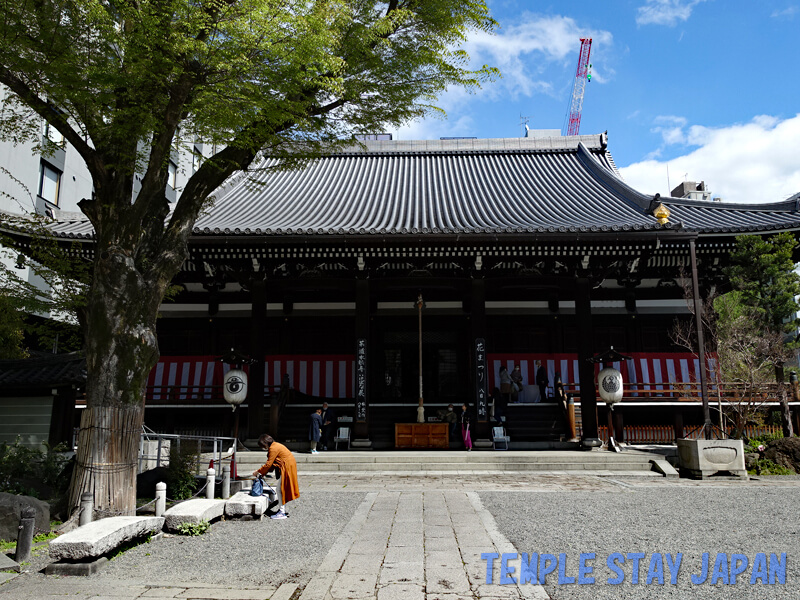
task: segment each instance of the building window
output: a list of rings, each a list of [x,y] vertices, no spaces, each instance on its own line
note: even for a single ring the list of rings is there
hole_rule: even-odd
[[[54,127],[50,123],[45,123],[45,127],[44,134],[49,140],[61,148],[65,148],[66,142],[64,136]]]
[[[202,152],[194,145],[192,153],[192,173],[196,172],[200,168],[203,157]]]
[[[59,192],[61,176],[61,172],[51,166],[43,160],[40,164],[40,175],[38,195],[47,201],[57,206],[59,198]]]
[[[173,189],[177,189],[177,165],[171,161],[170,161],[168,169],[168,182],[169,186]]]

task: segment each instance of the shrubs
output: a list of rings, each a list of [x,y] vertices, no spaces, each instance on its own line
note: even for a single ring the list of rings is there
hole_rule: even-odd
[[[197,486],[197,480],[195,474],[197,463],[199,458],[196,452],[186,447],[180,448],[174,445],[170,451],[170,461],[167,474],[167,492],[169,497],[175,500],[181,500],[189,498],[196,492]]]
[[[780,434],[765,434],[748,440],[745,451],[751,455],[747,465],[749,473],[755,475],[793,475],[797,473],[800,455],[800,440],[796,438],[785,438]]]
[[[201,521],[196,523],[186,522],[179,524],[176,530],[179,534],[189,536],[199,536],[205,533],[208,529],[210,525],[208,521]]]
[[[70,460],[66,453],[66,445],[51,447],[45,443],[43,448],[23,445],[18,437],[12,446],[5,442],[0,445],[0,491],[13,494],[32,496],[44,500],[49,500],[64,493],[69,483],[70,472],[69,465]]]

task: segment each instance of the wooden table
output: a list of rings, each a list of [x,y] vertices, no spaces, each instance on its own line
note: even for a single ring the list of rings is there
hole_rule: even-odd
[[[449,423],[395,423],[395,447],[399,449],[413,448],[416,449],[449,449]]]

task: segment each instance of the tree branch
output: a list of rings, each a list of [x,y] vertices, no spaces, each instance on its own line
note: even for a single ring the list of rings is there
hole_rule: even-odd
[[[34,93],[27,84],[13,74],[4,66],[0,66],[0,82],[6,86],[47,122],[58,130],[64,137],[66,141],[72,145],[84,160],[93,177],[101,178],[105,176],[105,165],[98,154],[70,125],[58,108],[47,102]]]

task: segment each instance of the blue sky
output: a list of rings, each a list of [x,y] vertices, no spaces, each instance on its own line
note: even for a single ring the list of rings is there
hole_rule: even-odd
[[[448,120],[426,119],[394,132],[396,139],[437,139],[441,136],[516,137],[522,135],[521,116],[527,117],[530,128],[561,129],[567,110],[582,37],[592,37],[592,81],[586,87],[580,133],[609,132],[609,147],[627,182],[646,193],[668,193],[668,171],[671,188],[685,179],[706,182],[713,194],[731,202],[766,202],[782,200],[800,191],[800,45],[796,41],[800,18],[800,0],[610,0],[546,2],[517,0],[489,0],[490,11],[501,26],[494,35],[472,34],[465,46],[474,63],[499,67],[504,77],[474,94],[451,89],[438,102],[448,113]]]

